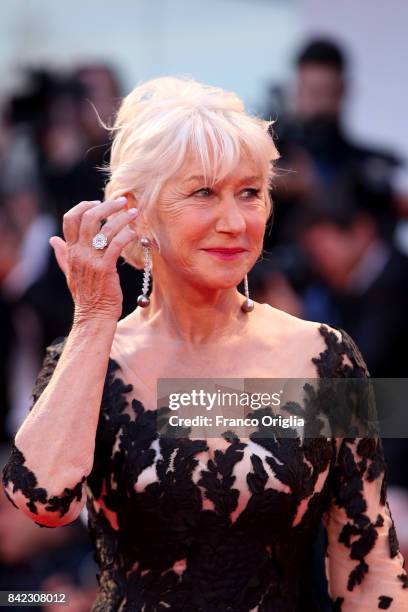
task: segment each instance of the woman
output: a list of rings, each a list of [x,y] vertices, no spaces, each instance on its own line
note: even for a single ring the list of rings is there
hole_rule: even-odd
[[[159,437],[157,432],[156,383],[159,378],[337,378],[369,376],[361,354],[346,332],[303,320],[250,299],[246,282],[246,298],[235,289],[259,257],[270,209],[269,189],[278,153],[268,132],[269,124],[246,114],[238,97],[188,79],[160,78],[138,86],[124,99],[116,119],[105,202],[81,202],[64,215],[63,238],[50,239],[74,300],[75,312],[70,334],[51,343],[33,393],[33,406],[16,435],[11,457],[3,472],[3,483],[10,500],[39,525],[54,527],[73,522],[86,502],[98,567],[99,594],[92,611],[294,611],[318,611],[310,579],[310,558],[319,526],[323,520],[328,538],[326,569],[335,610],[407,609],[408,583],[386,498],[382,447],[379,439],[248,437],[245,442],[235,436],[206,439]],[[115,265],[121,253],[130,264],[145,268],[143,292],[133,313],[119,321],[122,297]],[[150,272],[155,282],[148,297]]]

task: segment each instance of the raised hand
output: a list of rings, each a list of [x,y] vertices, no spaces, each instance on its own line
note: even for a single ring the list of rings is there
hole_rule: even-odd
[[[132,240],[136,239],[136,231],[128,225],[137,218],[138,211],[134,208],[127,209],[127,198],[121,197],[117,199],[102,202],[96,201],[83,201],[72,208],[63,216],[63,232],[65,240],[57,236],[52,236],[49,241],[53,249],[59,266],[64,274],[75,305],[74,321],[99,318],[113,319],[118,320],[122,311],[123,296],[116,267],[117,261],[124,247]],[[106,236],[108,243],[104,249],[97,249],[92,245],[93,237],[101,231]],[[101,222],[105,219],[105,223],[101,230]]]

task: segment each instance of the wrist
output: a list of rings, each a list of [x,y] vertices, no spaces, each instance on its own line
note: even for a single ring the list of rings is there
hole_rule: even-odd
[[[107,332],[114,332],[116,330],[117,320],[113,317],[98,315],[91,317],[88,315],[84,315],[76,312],[73,319],[72,328],[73,331],[77,330],[82,332],[86,331],[98,333]]]

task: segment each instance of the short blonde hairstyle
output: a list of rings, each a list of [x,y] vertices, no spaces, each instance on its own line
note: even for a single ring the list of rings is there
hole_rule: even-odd
[[[222,180],[234,170],[243,153],[249,155],[261,170],[266,182],[265,196],[270,215],[272,208],[269,192],[274,174],[273,162],[280,157],[273,140],[270,128],[273,123],[245,113],[243,103],[237,95],[196,81],[189,77],[162,77],[139,84],[122,100],[113,125],[110,129],[113,138],[110,162],[106,169],[109,177],[105,187],[105,199],[115,198],[132,191],[138,202],[139,210],[148,210],[157,200],[164,183],[180,169],[188,152],[192,152],[201,164],[203,174],[208,181],[208,186]],[[143,267],[140,244],[133,240],[122,251],[123,259],[138,268]],[[156,239],[153,227],[152,234]]]

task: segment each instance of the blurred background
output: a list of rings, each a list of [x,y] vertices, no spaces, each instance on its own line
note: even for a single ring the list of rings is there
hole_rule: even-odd
[[[101,199],[105,176],[96,168],[109,161],[109,138],[97,120],[92,104],[109,123],[121,98],[140,81],[163,75],[184,75],[237,92],[251,111],[274,121],[274,137],[281,154],[273,190],[274,214],[266,235],[264,256],[251,272],[249,279],[251,297],[303,318],[344,328],[358,344],[373,377],[408,377],[408,361],[404,355],[408,342],[408,123],[405,116],[408,85],[402,69],[408,53],[408,5],[400,0],[329,3],[323,0],[123,0],[119,3],[71,0],[68,4],[42,0],[3,2],[0,24],[0,352],[0,459],[3,465],[8,458],[9,444],[31,405],[31,392],[49,342],[70,332],[73,309],[72,300],[48,242],[50,235],[62,235],[62,214],[83,199]],[[86,509],[74,524],[56,529],[40,529],[11,505],[0,487],[0,590],[32,590],[61,589],[70,593],[72,612],[88,612],[96,595],[96,569],[86,528]],[[387,463],[389,499],[403,555],[408,558],[408,442],[403,439],[384,440]],[[124,296],[123,317],[135,308],[141,285],[141,273],[119,260],[118,265]]]

